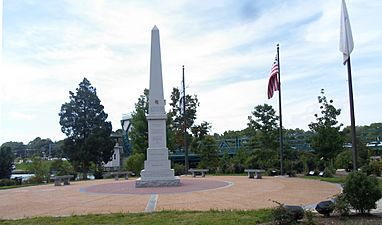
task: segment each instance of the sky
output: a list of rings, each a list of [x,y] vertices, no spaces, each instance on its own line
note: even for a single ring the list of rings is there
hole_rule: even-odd
[[[60,128],[58,115],[62,104],[69,102],[69,91],[74,91],[85,76],[97,90],[97,94],[115,130],[119,129],[122,114],[131,113],[138,98],[149,85],[150,41],[151,29],[156,25],[160,30],[164,93],[168,103],[172,88],[181,86],[182,66],[185,65],[186,93],[198,96],[200,103],[197,113],[197,124],[206,121],[212,124],[211,133],[222,133],[229,130],[240,130],[247,127],[248,117],[257,105],[270,104],[278,111],[278,91],[270,101],[267,97],[267,86],[269,74],[276,52],[276,45],[280,43],[280,67],[282,87],[282,103],[283,127],[290,129],[300,128],[308,131],[308,124],[315,121],[314,114],[320,112],[317,97],[324,88],[326,97],[334,100],[334,106],[342,110],[338,120],[346,126],[350,124],[349,99],[346,67],[342,63],[342,54],[339,50],[340,16],[341,0],[213,0],[209,1],[191,0],[163,0],[141,1],[115,0],[58,0],[54,1],[32,0],[0,0],[2,7],[0,95],[0,144],[9,141],[15,141],[27,143],[37,137],[48,138],[57,141],[66,138]],[[382,121],[382,78],[382,28],[382,0],[346,0],[355,46],[351,55],[356,125],[365,125]]]

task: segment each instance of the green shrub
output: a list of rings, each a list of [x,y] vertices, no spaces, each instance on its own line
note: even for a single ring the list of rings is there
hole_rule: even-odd
[[[125,165],[124,166],[126,170],[134,172],[135,174],[139,176],[141,171],[144,167],[144,165],[145,155],[142,153],[136,153],[132,155],[125,161]]]
[[[337,169],[344,169],[347,171],[351,171],[353,167],[352,160],[352,152],[348,150],[344,150],[336,156],[334,164]]]
[[[271,169],[267,169],[265,173],[267,176],[273,176],[280,175],[280,170],[279,169],[269,168]]]
[[[371,168],[370,164],[366,164],[364,165],[360,168],[362,172],[368,174],[366,175],[371,175],[372,173],[372,166]]]
[[[104,167],[101,165],[95,165],[94,163],[93,170],[93,174],[95,179],[103,179],[103,177]]]
[[[15,180],[7,179],[0,179],[0,186],[11,186],[16,185],[16,181]]]
[[[376,176],[381,176],[382,170],[382,162],[378,161],[372,161],[368,164],[366,164],[361,167],[361,170],[368,175],[374,174]]]
[[[173,166],[174,172],[176,176],[179,176],[185,173],[185,166],[182,164],[174,163]]]
[[[340,215],[343,216],[347,216],[350,212],[350,205],[346,198],[345,194],[343,193],[341,193],[335,196],[335,207],[334,211]]]
[[[260,168],[259,160],[257,156],[255,155],[251,155],[246,159],[245,164],[245,166],[248,168]]]
[[[280,225],[290,225],[297,224],[297,219],[299,219],[295,217],[299,217],[301,218],[300,219],[304,216],[302,215],[300,216],[300,213],[297,214],[291,210],[286,208],[284,205],[276,201],[272,201],[274,202],[278,204],[278,205],[272,212],[272,217],[275,224]]]
[[[348,201],[352,208],[356,210],[362,214],[368,213],[372,209],[376,209],[376,202],[382,197],[382,193],[378,185],[378,181],[376,177],[368,176],[366,174],[359,172],[353,172],[348,175],[344,184],[343,192],[347,201]]]
[[[32,160],[32,163],[29,164],[29,171],[35,174],[35,178],[32,177],[30,182],[33,183],[41,183],[44,181],[49,182],[50,176],[50,162],[48,161],[42,160],[42,159],[38,157],[34,157]]]
[[[293,162],[292,166],[292,170],[296,171],[296,173],[303,173],[304,171],[304,162],[301,160],[297,160]]]
[[[223,155],[220,159],[218,164],[217,173],[227,173],[227,167],[230,160],[230,158],[228,152],[229,151],[224,151],[224,153]]]
[[[66,175],[70,175],[75,173],[73,166],[67,161],[66,160],[56,159],[58,160],[53,160],[53,161],[50,166],[50,171],[54,173],[58,176]]]
[[[324,173],[323,176],[326,177],[333,177],[333,170],[331,168],[327,167],[324,169]]]
[[[30,177],[27,181],[27,183],[32,184],[40,184],[44,182],[45,181],[47,180],[43,177],[39,176],[34,176]]]
[[[381,162],[377,161],[371,161],[370,164],[371,169],[371,173],[375,175],[376,176],[381,176],[381,171],[382,167]]]
[[[302,224],[307,225],[314,225],[316,224],[313,218],[314,218],[314,215],[312,211],[307,210],[306,212],[305,210],[305,213],[306,221]]]
[[[295,221],[293,216],[287,209],[282,206],[284,205],[280,205],[272,211],[272,216],[275,223],[275,224],[280,225],[285,225],[296,224],[296,221]]]
[[[296,177],[296,171],[294,170],[290,170],[285,173],[290,177]]]

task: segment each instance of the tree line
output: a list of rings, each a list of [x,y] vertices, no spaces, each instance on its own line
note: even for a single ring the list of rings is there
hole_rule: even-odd
[[[257,105],[248,117],[247,128],[240,131],[227,131],[220,135],[210,133],[211,124],[205,121],[200,124],[195,124],[199,102],[196,95],[186,95],[186,114],[180,114],[179,101],[180,97],[178,88],[172,88],[170,108],[167,114],[167,144],[170,151],[180,150],[184,152],[182,139],[187,138],[188,147],[191,153],[197,153],[200,157],[200,162],[196,164],[191,163],[191,167],[208,168],[211,172],[224,173],[242,173],[245,168],[263,168],[277,174],[280,165],[278,116],[272,106],[267,104]],[[284,129],[286,143],[284,147],[285,153],[284,157],[286,172],[290,175],[314,170],[323,171],[329,176],[333,173],[335,168],[344,168],[351,171],[352,160],[350,149],[345,147],[347,143],[351,143],[350,127],[345,127],[338,122],[337,118],[342,111],[334,106],[334,101],[326,97],[323,88],[318,98],[319,108],[314,120],[309,125],[310,131],[305,131],[301,129]],[[132,114],[132,122],[133,126],[130,136],[133,148],[133,155],[126,163],[128,168],[138,173],[143,167],[147,145],[147,121],[145,116],[148,112],[148,94],[149,90],[145,89],[135,106],[135,110]],[[380,154],[366,147],[366,143],[382,135],[382,123],[374,123],[369,126],[357,126],[357,143],[359,151],[359,161],[361,166],[370,173],[374,171],[381,171],[381,163],[370,161],[370,156]],[[237,150],[235,155],[231,155],[226,152],[222,155],[218,150],[217,141],[221,139],[247,137],[249,141],[245,143]],[[174,164],[173,167],[179,175],[184,172],[184,164]],[[293,142],[301,142],[302,148],[297,148]],[[186,135],[184,135],[184,125],[186,125]],[[370,135],[374,129],[374,135]]]
[[[280,163],[278,128],[278,117],[272,106],[267,104],[257,105],[248,117],[247,127],[239,131],[227,131],[222,134],[211,134],[211,124],[206,121],[196,124],[199,101],[197,95],[186,95],[186,111],[182,114],[179,106],[180,94],[179,89],[174,86],[170,98],[170,108],[167,113],[167,146],[170,151],[184,151],[183,143],[185,137],[189,152],[199,155],[200,161],[190,165],[191,167],[208,168],[211,172],[224,173],[241,173],[246,168],[263,168],[277,174]],[[25,145],[20,142],[7,142],[1,145],[2,151],[6,148],[12,150],[17,156],[26,157],[30,154],[42,156],[48,155],[68,158],[76,171],[81,171],[85,179],[90,167],[96,173],[102,173],[102,164],[110,160],[113,153],[114,142],[111,138],[112,128],[111,122],[107,121],[108,116],[97,95],[96,90],[85,77],[75,92],[69,92],[69,102],[62,104],[59,114],[61,130],[68,137],[64,140],[54,143],[49,139],[37,138]],[[350,128],[338,123],[337,118],[342,110],[335,108],[333,100],[328,100],[323,89],[318,99],[320,106],[313,122],[309,124],[310,131],[298,129],[284,129],[286,140],[284,161],[287,173],[291,174],[304,172],[312,170],[327,170],[327,175],[335,168],[351,168],[351,152],[343,146],[350,141]],[[132,155],[125,161],[125,167],[138,173],[143,167],[143,163],[148,145],[148,131],[147,122],[149,89],[145,89],[135,104],[135,108],[131,115],[132,130],[129,134],[132,148]],[[366,143],[381,134],[382,123],[375,123],[368,126],[357,127],[358,132],[357,143],[359,149],[359,163],[371,172],[381,170],[381,165],[370,161],[370,156],[377,153],[366,147]],[[236,138],[245,136],[248,140],[232,156],[227,152],[222,153],[218,152],[217,140],[227,138]],[[301,140],[301,135],[305,141],[306,148],[298,149],[291,143]],[[172,165],[177,173],[184,173],[184,165],[180,163]]]

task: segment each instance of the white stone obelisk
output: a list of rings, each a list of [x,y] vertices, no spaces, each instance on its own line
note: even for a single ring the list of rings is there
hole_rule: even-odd
[[[144,168],[141,172],[141,177],[136,182],[136,187],[149,187],[172,186],[180,186],[180,179],[174,175],[174,170],[170,168],[171,164],[168,158],[168,150],[166,146],[166,120],[167,116],[165,110],[165,103],[163,89],[160,43],[158,27],[154,26],[151,36],[151,49],[150,72],[149,101],[149,113],[146,117],[148,122],[148,139],[147,159],[144,163]]]

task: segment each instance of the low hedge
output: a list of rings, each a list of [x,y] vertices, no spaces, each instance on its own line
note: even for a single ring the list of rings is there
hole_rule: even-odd
[[[0,179],[0,186],[11,186],[16,185],[16,181],[15,180],[7,179]]]

